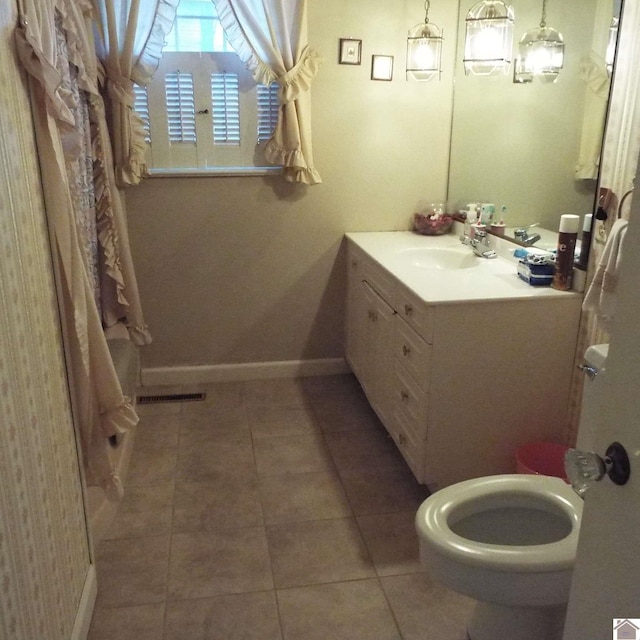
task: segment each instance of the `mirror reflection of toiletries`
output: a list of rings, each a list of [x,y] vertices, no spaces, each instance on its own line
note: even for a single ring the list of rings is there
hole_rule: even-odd
[[[487,76],[465,75],[463,65],[466,6],[461,3],[456,62],[448,200],[454,211],[470,202],[492,202],[498,212],[504,207],[505,235],[513,239],[514,230],[536,223],[544,242],[553,244],[561,215],[569,213],[585,216],[594,212],[599,156],[598,143],[595,152],[588,150],[589,140],[601,141],[605,122],[608,93],[605,58],[612,15],[619,15],[621,0],[582,0],[579,8],[562,0],[547,0],[546,23],[562,33],[565,44],[564,66],[555,83],[545,83],[537,79],[527,83],[516,83],[513,72],[518,42],[523,33],[540,24],[542,0],[506,0],[513,6],[515,15],[514,58],[509,75]],[[584,79],[581,70],[587,68],[590,74],[605,74],[605,92],[596,95]],[[578,180],[576,171],[578,165],[582,174]]]

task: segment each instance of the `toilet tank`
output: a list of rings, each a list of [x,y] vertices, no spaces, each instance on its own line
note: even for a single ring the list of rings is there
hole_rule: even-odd
[[[585,451],[594,451],[595,435],[597,426],[595,418],[596,413],[591,409],[596,400],[592,389],[597,382],[598,374],[605,368],[609,344],[590,345],[585,352],[582,368],[584,372],[584,381],[581,414],[576,445],[578,449]]]

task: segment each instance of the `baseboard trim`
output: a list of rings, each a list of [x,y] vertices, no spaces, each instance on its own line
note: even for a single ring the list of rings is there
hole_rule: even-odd
[[[97,595],[97,576],[94,564],[90,564],[85,580],[77,613],[71,635],[71,640],[86,640],[91,623]]]
[[[344,358],[331,358],[327,359],[282,361],[215,365],[185,366],[148,368],[142,368],[141,377],[142,386],[174,385],[251,380],[256,379],[281,378],[288,378],[345,374],[351,371]]]

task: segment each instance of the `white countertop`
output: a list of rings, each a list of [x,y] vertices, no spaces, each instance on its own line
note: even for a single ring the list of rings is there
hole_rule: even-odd
[[[452,269],[425,268],[413,265],[402,251],[417,248],[432,248],[456,250],[465,253],[472,253],[472,249],[462,244],[456,232],[440,236],[425,236],[409,231],[392,231],[388,232],[357,232],[345,234],[348,238],[428,304],[435,304],[563,297],[575,297],[581,295],[573,291],[567,292],[555,290],[549,286],[531,286],[519,278],[516,272],[517,260],[509,256],[509,248],[516,246],[507,241],[492,239],[492,246],[499,254],[497,258],[491,259],[476,257],[477,263],[472,268]]]

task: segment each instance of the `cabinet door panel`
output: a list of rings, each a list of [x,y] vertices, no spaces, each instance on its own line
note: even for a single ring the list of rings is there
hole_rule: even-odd
[[[363,279],[364,263],[357,255],[351,254],[349,258],[349,271],[347,309],[347,323],[346,332],[347,338],[346,353],[347,359],[354,372],[359,379],[367,368],[366,360],[368,352],[367,345],[369,327],[368,310],[368,301],[365,294]]]

